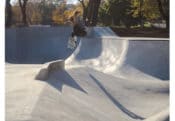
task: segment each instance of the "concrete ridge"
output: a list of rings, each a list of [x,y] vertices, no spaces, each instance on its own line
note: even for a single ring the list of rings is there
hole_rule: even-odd
[[[160,49],[160,50],[156,50],[153,48],[148,49],[157,52],[163,51],[157,55],[155,52],[154,58],[157,56],[158,60],[161,62],[159,58],[164,56],[166,56],[161,54],[166,53],[167,55],[166,59],[168,59],[169,55],[168,54],[168,46],[165,48],[161,48],[165,45],[162,44],[165,42],[169,42],[168,39],[164,38],[132,38],[128,37],[128,38],[113,36],[103,36],[105,37],[100,37],[88,38],[90,37],[85,38],[81,38],[79,43],[76,49],[71,56],[67,58],[64,62],[66,66],[67,70],[68,68],[79,67],[90,67],[106,73],[113,73],[114,75],[121,76],[115,73],[121,73],[120,71],[121,69],[123,74],[123,69],[125,69],[125,63],[130,64],[130,58],[136,57],[137,53],[133,52],[136,54],[128,58],[127,52],[131,53],[128,55],[132,55],[132,52],[134,48],[132,47],[137,45],[137,43],[139,43],[139,47],[141,43],[145,43],[146,44],[142,47],[141,51],[143,52],[142,56],[143,55],[146,48],[144,46],[148,46],[148,48],[154,46],[157,48],[155,49]],[[62,61],[58,60],[58,61],[49,62],[49,64],[45,64],[48,66],[43,68],[42,68],[40,73],[38,77],[40,78],[40,75],[43,75],[45,72],[47,76],[48,74],[46,73],[50,73],[52,69],[54,70],[59,69],[61,63],[62,64],[63,59]],[[141,62],[135,62],[137,63],[133,66],[137,65],[139,67],[135,68],[131,67],[128,70],[128,66],[126,71],[131,70],[135,72],[137,68],[141,68],[141,71],[138,70],[137,73],[139,72],[140,73],[140,77],[138,78],[143,78],[143,75],[145,75],[145,79],[151,77],[151,76],[144,74],[144,69],[137,64]],[[154,72],[154,71],[150,74],[157,75],[164,75],[165,69],[166,71],[168,70],[163,67],[162,69],[161,66],[155,68],[155,71],[156,71],[156,68],[161,68],[158,70],[162,70],[161,74],[159,74],[160,72]],[[159,64],[164,66],[167,67],[168,61],[163,62]],[[161,77],[165,80],[166,80],[170,79],[167,73],[165,78]],[[150,53],[149,55],[145,56],[143,56],[144,59],[149,58]],[[105,64],[108,60],[108,66],[104,66],[107,64]],[[89,51],[88,52],[89,48],[95,48],[93,49]],[[133,60],[132,58],[132,63],[138,60]],[[154,62],[153,67],[158,62]],[[139,41],[139,42],[135,42],[134,43],[131,41]],[[163,46],[160,48],[157,46]],[[114,46],[116,46],[116,50],[115,48]],[[113,47],[113,49],[110,48]],[[129,48],[132,48],[132,50]],[[144,40],[139,40],[142,39]],[[151,43],[153,44],[148,44]],[[94,57],[93,55],[94,52]],[[108,54],[107,56],[105,55]],[[145,63],[140,63],[143,64]],[[49,72],[48,70],[49,67]]]
[[[120,37],[121,39],[125,39],[139,41],[137,40],[142,41],[147,41],[145,40],[149,41],[153,40],[154,41],[169,41],[171,39],[169,38],[160,38],[146,37]]]
[[[43,66],[35,77],[36,80],[48,80],[46,79],[50,76],[48,75],[54,71],[62,69],[63,71],[65,68],[65,61],[63,60],[55,60],[57,61],[52,61],[44,64]]]
[[[151,116],[144,120],[145,121],[169,121],[169,107],[168,107],[163,110],[154,115]]]

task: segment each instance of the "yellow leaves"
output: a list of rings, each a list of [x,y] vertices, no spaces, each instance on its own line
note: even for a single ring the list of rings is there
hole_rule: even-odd
[[[32,14],[31,21],[31,22],[37,24],[41,23],[42,19],[42,17],[40,13],[39,12],[35,12]]]
[[[52,3],[53,4],[43,4],[40,2],[35,2],[29,1],[26,7],[26,11],[28,24],[52,24],[52,21],[55,25],[58,24],[63,24],[67,23],[68,19],[72,16],[73,16],[74,12],[78,10],[79,11],[82,13],[83,13],[83,9],[81,4],[74,5],[70,6],[67,6],[64,2],[60,4],[57,5]],[[13,17],[12,15],[12,20],[15,24],[18,23],[22,22],[22,17],[21,10],[18,4],[17,4],[13,6],[12,5]]]
[[[57,9],[53,11],[52,14],[52,19],[54,22],[55,23],[60,24],[64,24],[67,20],[68,22],[68,20],[73,14],[73,10],[69,10],[61,11],[58,9]]]
[[[58,11],[57,9],[53,11],[52,14],[52,20],[55,22],[53,23],[62,24],[64,23],[63,15],[59,12],[61,11]]]
[[[21,11],[19,6],[13,6],[12,9],[13,13],[12,20],[15,22],[20,22],[22,17]]]
[[[134,9],[133,13],[133,17],[138,17],[139,15],[139,11],[141,11],[143,15],[146,19],[151,19],[149,20],[154,19],[155,19],[159,17],[160,15],[157,4],[157,1],[155,0],[142,0],[142,5],[140,7],[140,2],[141,0],[132,0],[132,6]]]
[[[77,6],[74,11],[75,12],[76,11],[80,11],[81,16],[83,14],[83,10],[81,6]]]
[[[75,11],[80,11],[81,13],[82,14],[83,14],[83,10],[81,6],[82,5],[79,5],[71,9],[67,9],[63,11],[62,9],[55,9],[52,13],[52,21],[53,19],[54,23],[59,24],[65,24],[70,18],[70,17],[74,15]]]
[[[68,19],[72,16],[73,16],[74,12],[73,10],[67,10],[65,11],[64,12],[64,16],[67,20]]]

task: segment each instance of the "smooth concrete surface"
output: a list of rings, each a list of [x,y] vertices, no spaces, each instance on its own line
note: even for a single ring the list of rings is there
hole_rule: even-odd
[[[20,63],[27,64],[41,64],[52,61],[60,59],[64,59],[68,57],[73,51],[74,50],[67,49],[67,43],[68,39],[70,36],[72,31],[71,27],[67,27],[62,26],[58,27],[40,27],[22,28],[18,28],[6,29],[5,40],[5,48],[6,62],[11,63],[22,64]]]
[[[169,43],[168,39],[163,38],[161,39],[157,38],[153,39],[146,38],[146,40],[129,38],[121,38],[113,34],[109,28],[102,28],[98,27],[91,29],[91,32],[88,37],[79,39],[79,43],[75,51],[65,55],[60,62],[59,60],[51,62],[44,64],[22,64],[6,63],[6,121],[86,121],[154,121],[169,121]],[[59,30],[59,28],[47,28],[46,33],[51,29],[46,39],[51,38],[53,30],[63,31],[63,29]],[[40,73],[43,68],[45,72],[41,74],[46,79],[36,79],[36,76]],[[64,55],[66,48],[62,47],[62,55]],[[31,35],[32,33],[32,28],[29,28]],[[60,37],[64,38],[64,34],[60,35]],[[28,33],[24,35],[28,38]],[[52,51],[56,51],[54,47]],[[16,54],[12,56],[16,58]],[[23,62],[26,61],[21,58]],[[14,33],[13,36],[17,36]],[[43,47],[47,45],[46,43]]]
[[[53,71],[60,70],[64,70],[65,68],[65,61],[63,60],[58,60],[56,61],[52,61],[45,64],[44,64],[38,73],[35,77],[36,80],[47,80],[49,76],[49,74],[53,72]]]
[[[72,67],[81,66],[86,66],[101,71],[105,73],[112,73],[113,75],[117,75],[126,78],[131,74],[133,74],[130,76],[137,75],[136,79],[140,78],[143,79],[143,75],[145,75],[145,79],[148,79],[148,76],[154,78],[154,79],[169,80],[169,40],[164,38],[164,41],[163,39],[157,40],[160,38],[151,38],[151,40],[150,41],[148,37],[144,40],[135,40],[127,38],[122,38],[111,36],[113,37],[92,38],[83,38],[79,45],[72,55],[67,59],[65,63],[66,63],[68,68]]]

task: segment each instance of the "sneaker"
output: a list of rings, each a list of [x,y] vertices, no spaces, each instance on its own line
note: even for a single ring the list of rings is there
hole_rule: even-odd
[[[75,35],[73,38],[76,43],[77,41],[77,37]]]

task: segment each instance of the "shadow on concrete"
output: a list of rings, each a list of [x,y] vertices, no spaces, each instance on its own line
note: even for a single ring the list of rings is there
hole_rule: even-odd
[[[100,81],[97,80],[93,75],[89,74],[89,75],[100,88],[104,93],[111,101],[114,105],[127,115],[132,118],[135,119],[139,119],[141,120],[146,119],[132,112],[125,107],[111,95],[104,87],[100,82]]]
[[[58,89],[61,93],[64,85],[65,85],[80,91],[87,94],[87,92],[75,81],[77,80],[74,80],[68,72],[64,70],[61,70],[57,71],[52,73],[54,74],[49,75],[49,77],[47,81],[45,81],[53,87],[57,89]]]

